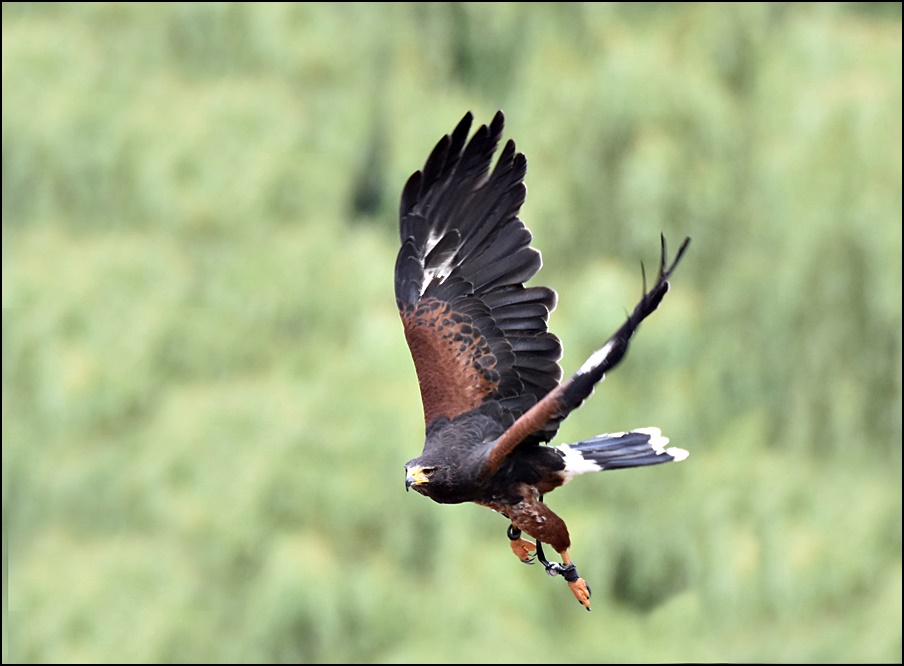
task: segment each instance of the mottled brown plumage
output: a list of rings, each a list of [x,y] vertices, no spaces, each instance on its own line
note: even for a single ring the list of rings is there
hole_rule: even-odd
[[[486,338],[473,324],[471,318],[454,309],[450,304],[433,298],[422,298],[415,307],[402,312],[405,333],[419,375],[426,423],[442,416],[451,419],[471,409],[494,391],[499,384],[500,374],[496,369],[497,361]]]
[[[687,457],[684,450],[664,447],[668,441],[654,428],[594,437],[571,445],[547,446],[563,419],[586,399],[606,372],[619,364],[638,325],[657,308],[669,287],[668,278],[690,241],[686,238],[671,266],[666,266],[664,238],[658,278],[619,330],[573,375],[561,384],[561,343],[547,329],[549,315],[556,305],[556,292],[544,286],[523,286],[541,267],[540,253],[530,246],[531,235],[517,215],[525,197],[526,160],[508,140],[491,172],[490,165],[503,131],[504,117],[499,111],[489,126],[482,126],[467,140],[473,116],[468,112],[453,132],[440,140],[422,170],[414,173],[403,189],[400,211],[400,247],[395,270],[396,299],[420,385],[427,435],[422,454],[406,464],[406,486],[440,503],[474,502],[491,508],[509,519],[512,550],[523,561],[530,562],[534,547],[549,573],[563,575],[580,603],[589,609],[589,588],[579,576],[569,556],[570,538],[565,522],[543,503],[543,496],[583,472],[658,464]],[[562,564],[546,562],[539,545],[548,542],[562,557]],[[522,530],[537,540],[536,545],[521,537]]]

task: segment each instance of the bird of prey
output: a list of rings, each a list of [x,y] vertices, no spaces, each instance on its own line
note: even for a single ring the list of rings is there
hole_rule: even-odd
[[[492,161],[503,132],[504,118],[502,111],[468,138],[473,118],[470,112],[435,147],[423,167],[409,178],[400,197],[400,241],[394,280],[396,300],[420,386],[426,429],[423,453],[406,464],[406,486],[440,503],[476,502],[501,514],[510,522],[507,532],[513,552],[526,564],[538,558],[551,576],[562,575],[579,603],[590,610],[590,588],[577,571],[569,552],[571,541],[565,522],[543,502],[543,496],[582,473],[666,463],[688,457],[686,450],[670,447],[658,428],[643,428],[623,433],[603,434],[572,444],[548,445],[563,419],[590,396],[596,383],[621,361],[639,324],[658,307],[669,288],[668,279],[691,240],[686,237],[671,265],[667,265],[665,240],[662,236],[658,278],[648,291],[644,274],[643,296],[625,322],[571,377],[561,383],[561,341],[547,330],[548,319],[557,302],[557,293],[548,287],[523,285],[541,268],[541,254],[530,245],[532,236],[518,216],[525,197],[526,158],[509,139],[491,172]],[[549,562],[542,551],[545,542],[559,554],[563,562]]]

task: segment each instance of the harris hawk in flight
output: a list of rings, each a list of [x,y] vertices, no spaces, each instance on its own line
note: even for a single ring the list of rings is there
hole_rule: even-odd
[[[523,285],[541,268],[541,253],[530,246],[532,235],[517,216],[525,198],[526,159],[509,139],[493,167],[492,161],[503,132],[504,116],[500,110],[489,125],[480,126],[468,140],[473,117],[469,111],[453,131],[438,142],[423,167],[409,178],[402,192],[400,210],[400,247],[395,267],[395,296],[420,385],[426,428],[424,451],[406,464],[406,486],[440,503],[474,502],[498,512],[511,522],[507,531],[512,550],[521,561],[531,564],[536,556],[551,576],[563,575],[576,599],[590,611],[590,588],[577,571],[569,551],[572,542],[565,522],[544,503],[542,497],[582,473],[658,464],[687,458],[686,450],[670,447],[658,428],[643,428],[624,433],[602,434],[573,444],[548,445],[563,419],[588,398],[599,381],[622,360],[640,323],[658,307],[669,288],[668,279],[691,240],[684,239],[673,262],[668,264],[663,236],[658,278],[648,291],[644,275],[643,296],[623,325],[569,378],[562,382],[561,343],[547,328],[549,315],[557,303],[557,293],[548,287]],[[561,563],[548,561],[542,551],[545,542],[561,556]]]

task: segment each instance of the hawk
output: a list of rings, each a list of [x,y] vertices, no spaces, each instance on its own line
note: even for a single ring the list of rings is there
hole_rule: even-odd
[[[396,300],[420,386],[426,429],[423,453],[406,464],[406,487],[443,504],[474,502],[498,512],[510,522],[507,532],[513,553],[526,564],[538,558],[551,576],[562,575],[579,603],[590,610],[591,589],[577,571],[569,552],[571,542],[566,523],[542,501],[545,495],[582,473],[658,464],[687,458],[687,450],[666,446],[669,441],[656,427],[601,435],[572,444],[548,445],[563,419],[590,396],[596,383],[622,360],[640,323],[656,310],[668,290],[670,276],[691,240],[684,240],[673,262],[667,265],[665,239],[661,235],[661,259],[656,283],[647,291],[645,274],[642,298],[622,326],[567,381],[561,382],[561,342],[547,328],[549,315],[557,303],[557,293],[548,287],[523,285],[541,269],[541,253],[530,245],[532,236],[518,216],[525,197],[526,158],[509,139],[491,171],[492,161],[503,132],[504,116],[501,111],[468,140],[473,117],[470,112],[435,147],[423,167],[409,178],[402,191],[400,210],[400,247],[393,276]],[[542,547],[545,542],[561,556],[561,563],[546,560]]]

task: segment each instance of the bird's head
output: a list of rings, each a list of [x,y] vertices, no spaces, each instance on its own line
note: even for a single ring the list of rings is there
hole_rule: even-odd
[[[447,501],[446,496],[450,493],[454,493],[456,489],[448,463],[422,456],[408,462],[405,467],[406,480],[405,481],[406,491],[412,489],[423,495],[440,502]]]
[[[406,490],[412,489],[434,501],[445,504],[475,501],[484,491],[485,479],[481,476],[482,458],[478,455],[459,455],[457,451],[441,448],[434,450],[428,446],[426,451],[420,456],[409,461],[405,466],[405,482]]]
[[[405,486],[407,491],[413,488],[418,492],[424,495],[428,495],[428,486],[436,474],[438,469],[436,465],[429,464],[415,459],[406,464],[405,470],[406,474]]]

